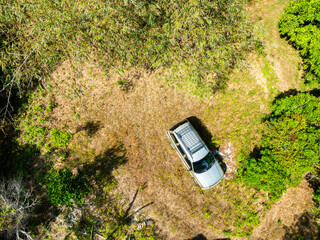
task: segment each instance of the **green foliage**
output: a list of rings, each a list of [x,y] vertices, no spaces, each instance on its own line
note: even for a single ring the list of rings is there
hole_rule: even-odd
[[[53,147],[62,148],[64,148],[68,146],[69,141],[72,136],[70,133],[64,131],[60,131],[55,128],[54,128],[50,130],[50,141]]]
[[[307,93],[301,93],[295,96],[290,96],[276,101],[272,107],[273,112],[265,123],[261,140],[261,147],[260,151],[261,157],[254,158],[243,155],[239,156],[239,174],[245,181],[258,188],[270,192],[271,201],[279,198],[287,188],[296,185],[300,183],[303,174],[314,171],[314,167],[318,164],[320,157],[320,130],[319,126],[320,122],[320,100],[317,98]]]
[[[318,210],[320,214],[320,190],[316,190],[314,193],[314,200],[316,204],[316,207],[315,205],[317,212]]]
[[[247,202],[250,203],[246,206],[243,206],[243,203],[235,202],[234,201],[233,206],[235,217],[235,219],[233,224],[234,230],[231,234],[232,234],[232,236],[242,237],[246,236],[246,237],[250,236],[250,235],[255,227],[257,227],[260,223],[259,216],[257,212],[256,206],[252,205],[252,202]]]
[[[319,79],[317,80],[319,83],[320,71],[320,57],[319,53],[320,49],[320,1],[318,0],[299,0],[290,2],[290,5],[286,8],[279,21],[279,28],[280,34],[288,39],[293,46],[299,50],[301,55],[304,60],[304,68],[307,72],[306,79],[308,80]]]
[[[223,231],[226,236],[241,237],[246,237],[250,236],[254,228],[260,224],[260,220],[264,213],[264,209],[259,208],[258,202],[264,202],[264,196],[260,196],[260,194],[256,192],[253,188],[246,187],[244,188],[238,188],[238,194],[235,195],[234,192],[229,193],[228,199],[229,205],[232,210],[229,214],[230,214],[230,221],[232,221],[232,225],[226,225],[224,231]],[[237,179],[232,181],[239,186],[243,183]]]
[[[66,131],[59,130],[55,127],[51,127],[50,122],[50,116],[52,112],[53,108],[53,103],[49,101],[45,106],[43,103],[44,98],[40,97],[44,93],[40,90],[36,90],[29,98],[28,103],[23,106],[20,110],[20,114],[17,119],[17,124],[16,129],[20,131],[20,138],[22,143],[37,147],[42,153],[49,154],[55,150],[66,149],[72,136],[72,134]]]
[[[49,176],[45,178],[45,183],[47,187],[47,195],[50,201],[55,205],[71,205],[74,203],[78,203],[82,204],[85,197],[89,194],[90,188],[90,184],[86,179],[81,171],[79,171],[78,175],[75,177],[69,169],[61,169],[57,171],[53,170],[50,171]]]
[[[44,108],[41,103],[37,98],[38,92],[36,92],[30,96],[28,102],[25,106],[20,109],[20,112],[24,112],[18,118],[17,125],[16,129],[21,131],[21,137],[25,143],[33,145],[37,145],[37,147],[42,147],[45,143],[45,139],[48,133],[48,127],[44,125],[49,119],[49,113],[44,112]]]
[[[314,194],[313,200],[315,205],[313,209],[314,214],[318,224],[319,224],[320,220],[320,193],[319,184],[316,189],[314,189],[313,196]],[[319,179],[318,182],[319,183]]]
[[[182,71],[185,78],[196,82],[200,86],[206,86],[204,79],[209,72],[214,73],[211,85],[212,89],[222,87],[225,75],[242,57],[244,50],[251,48],[252,43],[251,34],[251,29],[245,19],[243,9],[243,0],[219,0],[215,1],[207,0],[201,1],[185,0],[181,1],[169,0],[108,1],[96,0],[87,0],[73,1],[69,0],[55,1],[32,0],[27,2],[23,0],[10,1],[0,0],[0,40],[2,75],[1,81],[3,85],[8,84],[13,79],[18,87],[22,87],[34,79],[44,79],[60,61],[71,58],[74,65],[93,56],[107,69],[114,67],[142,66],[147,68],[170,67],[176,68],[171,74],[181,75]]]
[[[12,226],[12,214],[14,214],[15,210],[14,208],[7,208],[3,207],[1,201],[0,204],[0,231],[10,229]]]

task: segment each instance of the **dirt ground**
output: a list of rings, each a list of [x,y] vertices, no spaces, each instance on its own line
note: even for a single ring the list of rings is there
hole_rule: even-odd
[[[275,203],[266,215],[261,223],[261,225],[254,230],[250,239],[260,240],[265,239],[272,239],[276,240],[285,239],[317,239],[320,230],[315,226],[317,225],[312,217],[312,215],[305,210],[313,206],[312,205],[313,190],[309,187],[307,182],[303,181],[299,186],[288,189],[279,201]]]

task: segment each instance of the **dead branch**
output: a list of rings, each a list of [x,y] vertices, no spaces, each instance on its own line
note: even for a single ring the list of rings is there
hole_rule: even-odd
[[[31,55],[37,48],[36,46],[26,57],[22,63],[18,68],[13,75],[12,79],[6,84],[5,83],[0,91],[0,93],[6,90],[7,90],[7,99],[6,104],[0,111],[0,118],[2,118],[4,120],[9,120],[9,122],[12,118],[12,116],[10,112],[12,112],[14,109],[10,102],[10,101],[12,94],[12,89],[14,85],[16,85],[18,89],[20,94],[21,94],[21,89],[19,84],[20,83],[16,81],[17,74],[19,73],[21,69],[26,63],[28,59]]]
[[[9,236],[13,235],[15,233],[17,239],[26,239],[31,240],[32,238],[25,230],[25,224],[27,219],[30,215],[32,213],[33,209],[38,202],[38,200],[32,196],[31,190],[27,190],[23,185],[21,176],[14,179],[4,180],[0,181],[0,211],[5,214],[2,217],[6,223],[2,226]],[[24,238],[21,238],[20,235],[24,235]]]

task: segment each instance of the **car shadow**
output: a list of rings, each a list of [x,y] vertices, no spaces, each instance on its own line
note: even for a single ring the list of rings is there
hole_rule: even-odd
[[[200,119],[194,116],[190,116],[192,117],[188,117],[187,119],[192,125],[198,133],[202,139],[209,148],[210,150],[214,150],[218,149],[218,146],[214,143],[212,143],[212,139],[213,137],[209,130],[207,128]]]
[[[224,157],[220,154],[218,145],[212,141],[213,137],[209,130],[208,129],[199,118],[195,116],[190,116],[192,117],[188,117],[187,119],[192,125],[198,133],[204,142],[212,152],[216,158],[224,173],[226,173],[227,169],[227,165],[223,162]]]

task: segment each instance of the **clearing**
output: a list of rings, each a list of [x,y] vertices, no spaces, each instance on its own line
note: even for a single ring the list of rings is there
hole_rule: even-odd
[[[104,156],[108,159],[108,153],[117,151],[116,146],[121,145],[125,152],[126,161],[115,167],[112,172],[118,183],[114,192],[127,201],[131,201],[138,188],[140,193],[134,204],[133,209],[149,204],[145,209],[146,217],[153,219],[160,235],[166,239],[189,239],[196,236],[202,235],[209,239],[237,236],[233,239],[247,238],[253,232],[251,239],[278,239],[272,234],[277,233],[281,236],[290,236],[299,220],[312,204],[312,195],[310,189],[305,182],[293,189],[289,189],[279,201],[267,211],[268,195],[245,186],[235,179],[237,165],[236,157],[240,150],[252,150],[259,137],[260,120],[268,111],[268,104],[278,93],[294,89],[300,89],[300,59],[297,52],[289,46],[287,42],[279,37],[277,29],[277,21],[288,1],[267,0],[253,3],[247,7],[249,18],[255,22],[256,33],[263,41],[265,46],[251,55],[243,65],[231,73],[227,89],[209,98],[194,95],[187,85],[179,87],[168,83],[163,77],[162,69],[151,72],[139,69],[132,69],[127,72],[116,71],[106,74],[93,61],[74,68],[68,61],[61,64],[53,75],[53,79],[47,88],[51,94],[47,95],[54,103],[51,124],[59,129],[66,129],[73,134],[69,147],[72,150],[68,159],[55,162],[57,168],[65,166],[82,167]],[[191,116],[198,122],[198,130],[209,146],[219,146],[219,151],[225,156],[226,170],[226,179],[213,189],[204,191],[197,187],[176,154],[170,147],[165,132],[174,123]]]

